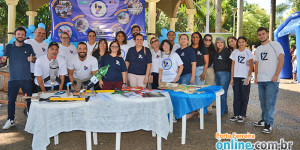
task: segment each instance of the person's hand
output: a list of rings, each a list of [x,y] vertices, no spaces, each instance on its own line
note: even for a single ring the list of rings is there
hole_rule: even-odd
[[[143,83],[145,86],[147,84],[148,80],[149,79],[145,76]]]
[[[231,79],[230,82],[231,85],[235,84],[234,83],[233,79]]]
[[[103,81],[101,80],[99,80],[99,86],[102,90],[104,83],[103,85]]]
[[[250,81],[250,79],[252,78],[248,77],[244,79],[244,83],[242,84],[246,85],[249,85]]]
[[[258,84],[257,78],[255,78],[254,81],[255,84]]]
[[[7,56],[3,56],[1,60],[3,62],[1,63],[5,63],[7,59]]]
[[[200,81],[204,81],[205,79],[205,73],[203,73],[198,77],[200,77]]]
[[[272,82],[277,82],[278,78],[278,76],[274,75],[272,78]]]
[[[173,81],[173,83],[176,83],[179,79],[180,78],[176,76]]]
[[[193,76],[192,78],[191,76],[190,83],[190,84],[194,84],[195,78],[195,76]]]
[[[27,58],[29,62],[32,62],[33,61],[33,57],[32,54]]]

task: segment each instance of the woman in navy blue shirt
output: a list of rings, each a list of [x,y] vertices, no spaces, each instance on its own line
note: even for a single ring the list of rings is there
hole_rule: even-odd
[[[126,56],[126,65],[128,69],[128,80],[130,84],[131,87],[135,87],[138,86],[142,87],[146,87],[150,73],[151,66],[152,62],[152,55],[149,49],[149,48],[143,46],[144,36],[141,34],[137,34],[134,36],[134,40],[136,44],[136,46],[129,48],[128,52]]]
[[[99,85],[102,90],[109,90],[120,89],[125,87],[127,82],[126,79],[126,73],[127,69],[124,61],[122,57],[121,56],[121,50],[120,46],[117,41],[113,41],[110,45],[108,54],[103,56],[100,61],[99,64],[99,68],[105,66],[110,65],[110,66],[106,75],[106,76],[101,79],[100,78]]]
[[[180,48],[176,50],[176,54],[177,52],[183,62],[184,68],[179,80],[178,83],[183,84],[188,84],[186,85],[193,84],[194,84],[195,79],[196,67],[196,56],[194,50],[190,47],[188,45],[189,39],[187,35],[186,34],[182,34],[180,37]]]

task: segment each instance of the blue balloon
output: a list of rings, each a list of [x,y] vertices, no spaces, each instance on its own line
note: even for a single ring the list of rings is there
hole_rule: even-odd
[[[30,29],[25,29],[26,31],[26,38],[28,38],[32,33]]]
[[[167,36],[167,34],[168,30],[166,28],[162,28],[164,29],[161,29],[161,35],[163,36]]]
[[[9,44],[13,44],[15,41],[16,40],[14,36],[12,38],[8,43]]]
[[[38,28],[42,28],[45,29],[45,24],[43,23],[39,23],[38,26]]]
[[[0,57],[3,57],[3,45],[0,45]]]
[[[30,25],[29,24],[28,29],[32,31],[30,32],[34,32],[35,28],[35,26],[34,25]]]

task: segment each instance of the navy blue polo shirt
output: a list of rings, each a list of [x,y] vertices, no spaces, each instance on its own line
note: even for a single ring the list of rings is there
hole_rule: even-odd
[[[122,74],[122,72],[126,72],[127,70],[125,62],[123,58],[121,57],[113,57],[110,55],[103,55],[100,61],[99,62],[99,68],[102,67],[107,66],[109,64],[110,66],[107,73],[105,77],[102,78],[103,81],[123,81]]]
[[[192,71],[192,67],[191,63],[194,62],[196,62],[196,55],[193,49],[194,48],[188,47],[187,47],[183,49],[180,48],[176,50],[176,52],[180,57],[183,62],[184,67],[182,72],[181,76],[186,74],[190,74]]]
[[[23,43],[23,45],[19,47],[15,46],[15,43],[11,44],[8,44],[5,49],[4,54],[5,57],[6,55],[9,59],[9,81],[18,80],[26,80],[30,79],[31,81],[30,62],[28,62],[28,58],[32,53],[32,57],[36,55],[33,50],[32,46],[29,44]]]
[[[146,73],[147,68],[147,64],[153,63],[152,62],[152,55],[149,48],[146,47],[144,52],[144,45],[142,48],[138,53],[136,50],[136,46],[129,48],[128,52],[126,56],[126,61],[130,63],[128,70],[128,73],[130,73],[138,75],[145,75]]]

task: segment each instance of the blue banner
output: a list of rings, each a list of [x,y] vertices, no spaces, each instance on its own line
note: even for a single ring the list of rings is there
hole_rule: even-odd
[[[97,40],[104,38],[110,41],[115,40],[115,33],[122,30],[126,33],[128,39],[132,38],[131,32],[131,28],[133,25],[137,25],[141,27],[141,32],[144,36],[146,32],[145,25],[145,0],[50,0],[51,13],[52,31],[52,41],[61,42],[59,37],[62,32],[67,32],[71,37],[70,41],[73,42],[87,41],[87,34],[89,30],[93,30],[96,32]]]

